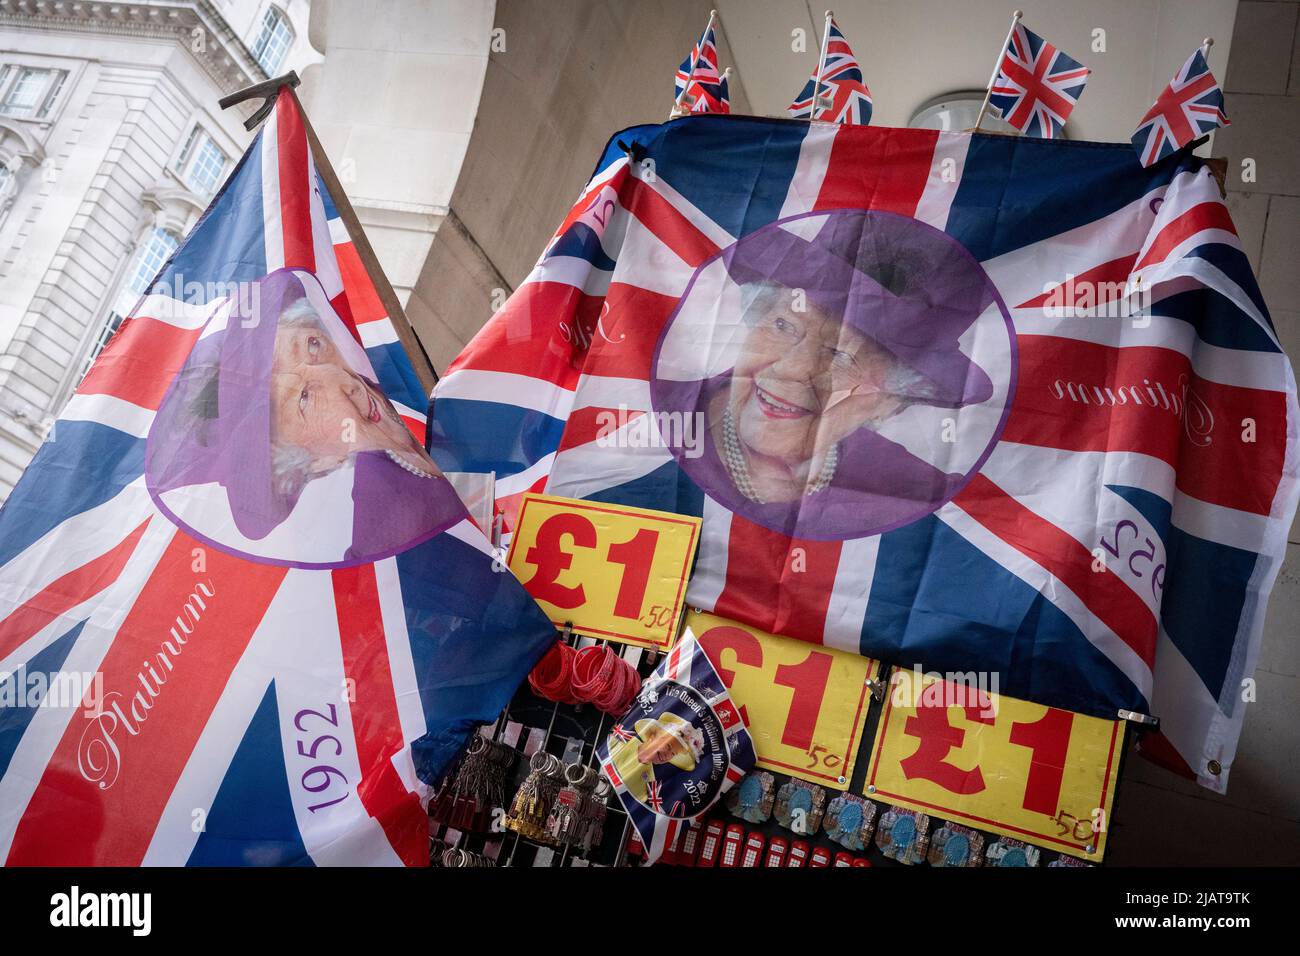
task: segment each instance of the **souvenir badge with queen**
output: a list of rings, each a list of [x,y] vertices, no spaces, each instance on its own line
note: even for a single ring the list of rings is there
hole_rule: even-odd
[[[754,766],[756,759],[752,739],[723,682],[694,637],[687,633],[646,681],[628,711],[599,744],[597,753],[602,769],[645,845],[648,864],[657,861],[685,824],[704,813]]]

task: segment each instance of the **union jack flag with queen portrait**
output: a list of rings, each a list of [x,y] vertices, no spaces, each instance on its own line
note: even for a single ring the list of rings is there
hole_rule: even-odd
[[[427,795],[477,726],[493,719],[556,633],[515,579],[495,565],[491,546],[422,447],[421,385],[316,166],[297,99],[286,89],[226,183],[93,365],[0,512],[0,859],[11,865],[428,865]],[[48,687],[39,700],[21,691],[30,686]]]
[[[702,516],[701,546],[686,594],[690,604],[767,631],[931,671],[996,673],[1001,694],[1111,719],[1119,708],[1160,716],[1161,732],[1144,737],[1143,753],[1213,790],[1225,789],[1245,709],[1239,690],[1258,657],[1267,597],[1282,560],[1298,493],[1296,383],[1210,168],[1186,155],[1142,169],[1125,146],[904,129],[793,124],[756,118],[699,116],[619,132],[530,275],[445,372],[430,406],[430,451],[444,469],[493,472],[507,528],[527,490]]]

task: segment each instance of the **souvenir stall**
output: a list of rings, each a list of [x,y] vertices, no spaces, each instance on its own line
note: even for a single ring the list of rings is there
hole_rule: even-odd
[[[1259,639],[1210,609],[1194,584],[1225,551],[1235,510],[1265,515],[1296,493],[1282,421],[1267,406],[1295,389],[1281,369],[1254,365],[1257,406],[1238,405],[1182,330],[1207,328],[1196,310],[1232,300],[1241,319],[1218,345],[1261,356],[1275,346],[1249,270],[1223,231],[1222,169],[1191,154],[1197,136],[1227,121],[1201,46],[1140,124],[1131,146],[1063,142],[1058,136],[1091,71],[1026,28],[1018,11],[996,62],[974,134],[870,128],[871,97],[851,48],[828,11],[818,65],[784,121],[726,115],[728,74],[717,66],[714,16],[679,72],[671,122],[618,132],[531,275],[443,375],[429,408],[428,447],[437,464],[481,501],[480,526],[561,634],[497,721],[482,727],[430,806],[434,862],[446,866],[870,867],[883,865],[1080,867],[1105,862],[1116,792],[1130,750],[1222,791],[1242,712],[1218,706],[1232,668],[1208,664],[1200,650],[1216,643],[1221,664]],[[1271,419],[1269,451],[1216,437],[1229,404],[1231,418]],[[1249,579],[1218,566],[1220,595],[1244,614],[1265,599]],[[978,127],[990,110],[1026,135],[983,135]],[[1260,525],[1250,550],[1275,562],[1277,536]],[[1219,242],[1232,276],[1204,267],[1203,251]]]

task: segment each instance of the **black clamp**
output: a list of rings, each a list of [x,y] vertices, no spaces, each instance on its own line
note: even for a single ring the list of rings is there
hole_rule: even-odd
[[[262,97],[264,101],[258,109],[244,123],[245,130],[251,131],[264,120],[274,106],[277,94],[281,88],[287,86],[292,90],[300,85],[300,79],[294,70],[280,76],[263,81],[232,93],[220,99],[217,104],[223,110],[251,99]]]

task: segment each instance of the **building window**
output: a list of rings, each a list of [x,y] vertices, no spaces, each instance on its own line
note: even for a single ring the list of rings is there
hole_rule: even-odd
[[[44,119],[50,115],[67,77],[67,71],[16,66],[0,66],[0,115],[23,119]]]
[[[269,77],[275,75],[281,67],[293,39],[293,33],[286,16],[276,6],[270,5],[264,13],[259,34],[253,46],[252,54]]]
[[[121,286],[112,303],[109,314],[85,358],[77,380],[81,380],[89,370],[94,360],[106,346],[122,323],[125,317],[161,270],[163,265],[179,245],[179,236],[169,231],[155,226],[142,242],[126,273]]]
[[[211,196],[219,184],[229,159],[212,138],[200,125],[196,123],[176,161],[176,171],[184,183],[198,195],[205,197]]]
[[[126,305],[127,310],[134,305],[134,299],[145,292],[154,278],[158,275],[163,265],[179,245],[179,239],[174,233],[156,226],[140,247],[133,265],[128,271],[124,291],[131,295],[132,301]]]

